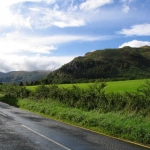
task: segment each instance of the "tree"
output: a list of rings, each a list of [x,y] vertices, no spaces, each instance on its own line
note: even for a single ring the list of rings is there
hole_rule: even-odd
[[[23,86],[24,85],[22,81],[21,81],[19,85],[19,86]]]
[[[28,80],[27,82],[26,80],[25,85],[28,86],[29,84]]]

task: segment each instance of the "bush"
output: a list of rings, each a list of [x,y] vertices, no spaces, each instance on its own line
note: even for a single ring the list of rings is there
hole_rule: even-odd
[[[43,84],[38,86],[37,87],[35,90],[35,95],[36,99],[47,99],[49,97],[50,89],[50,88]]]

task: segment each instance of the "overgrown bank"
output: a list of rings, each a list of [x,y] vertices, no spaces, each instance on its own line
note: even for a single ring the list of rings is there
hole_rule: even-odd
[[[135,93],[115,94],[114,93],[106,94],[104,90],[105,83],[93,85],[86,89],[81,89],[75,86],[69,89],[59,88],[58,86],[52,85],[48,87],[44,85],[41,85],[36,88],[35,92],[27,90],[25,87],[21,87],[16,85],[4,85],[0,86],[0,90],[4,95],[4,97],[1,97],[1,101],[35,112],[40,113],[47,116],[52,117],[75,124],[93,129],[111,135],[138,142],[145,144],[150,144],[150,120],[149,116],[150,112],[150,83],[148,82]]]

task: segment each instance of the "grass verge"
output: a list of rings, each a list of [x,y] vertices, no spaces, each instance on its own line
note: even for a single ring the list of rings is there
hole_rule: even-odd
[[[45,100],[35,101],[28,99],[17,99],[7,98],[3,99],[1,96],[0,100],[7,103],[29,111],[43,115],[49,118],[57,119],[58,120],[80,126],[80,127],[84,127],[102,133],[124,139],[148,145],[150,144],[150,119],[148,116],[146,117],[141,116],[134,113],[130,114],[126,114],[122,112],[118,112],[100,113],[99,112],[95,110],[87,112],[80,109],[74,108],[70,108],[63,104],[57,101],[54,101],[50,99]]]

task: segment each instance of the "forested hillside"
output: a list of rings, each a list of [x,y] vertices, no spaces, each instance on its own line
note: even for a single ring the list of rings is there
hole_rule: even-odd
[[[0,82],[3,83],[14,83],[27,82],[25,81],[30,82],[35,81],[40,79],[44,77],[49,74],[50,71],[34,71],[30,72],[24,71],[14,71],[6,73],[0,72]]]
[[[144,47],[137,48],[125,47],[118,49],[111,49],[97,50],[93,52],[90,52],[86,54],[82,58],[81,56],[74,59],[70,62],[69,63],[64,65],[60,68],[51,73],[45,78],[45,82],[61,83],[82,82],[93,81],[99,79],[116,80],[135,79],[146,78],[150,78],[150,47],[148,46],[142,46]]]

